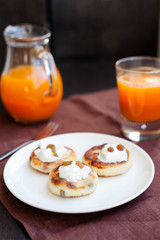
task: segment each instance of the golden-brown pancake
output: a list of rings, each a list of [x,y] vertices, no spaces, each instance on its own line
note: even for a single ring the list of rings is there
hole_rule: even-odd
[[[59,196],[64,197],[77,197],[91,194],[95,189],[97,184],[98,178],[97,174],[95,171],[85,164],[79,161],[76,162],[70,161],[66,162],[62,162],[64,163],[59,162],[59,166],[58,166],[51,171],[49,175],[49,188],[52,193]]]
[[[111,176],[115,176],[121,174],[125,172],[131,167],[132,163],[130,152],[121,144],[102,144],[104,145],[95,146],[90,149],[86,151],[83,157],[82,162],[86,164],[96,171],[99,177],[100,176],[107,177]]]
[[[34,151],[33,150],[30,156],[30,163],[32,167],[33,168],[39,172],[48,174],[53,168],[57,167],[57,161],[61,159],[62,163],[64,161],[75,161],[76,159],[76,154],[74,150],[66,146],[61,147],[60,149],[59,145],[56,150],[56,145],[50,144],[49,144],[45,146],[41,146],[37,147]]]

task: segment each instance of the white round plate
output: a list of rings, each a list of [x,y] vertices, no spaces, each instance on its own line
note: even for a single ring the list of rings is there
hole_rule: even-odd
[[[4,168],[4,180],[6,185],[12,194],[25,203],[37,208],[50,211],[64,213],[83,213],[94,212],[109,209],[126,203],[140,195],[148,188],[152,181],[154,176],[154,165],[148,154],[142,149],[136,145],[124,139],[104,134],[94,133],[68,133],[66,134],[56,135],[40,140],[34,142],[23,148],[10,157]],[[54,195],[49,191],[48,184],[48,175],[40,173],[31,168],[29,161],[30,154],[37,146],[39,142],[43,142],[59,144],[73,148],[76,152],[77,156],[77,160],[81,160],[85,151],[94,146],[106,143],[110,143],[123,144],[130,152],[133,159],[133,166],[125,173],[118,176],[106,178],[100,176],[95,192],[90,195],[74,198],[62,198]]]

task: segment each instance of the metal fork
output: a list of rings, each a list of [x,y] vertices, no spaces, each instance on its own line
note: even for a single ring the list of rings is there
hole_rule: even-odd
[[[33,137],[30,141],[26,142],[23,144],[5,153],[0,156],[0,161],[4,160],[4,159],[17,151],[23,147],[36,140],[37,140],[50,136],[56,131],[59,126],[59,124],[58,123],[50,122],[37,134],[37,135]]]

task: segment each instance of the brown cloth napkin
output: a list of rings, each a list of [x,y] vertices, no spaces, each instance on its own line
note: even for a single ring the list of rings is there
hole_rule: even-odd
[[[13,196],[6,187],[3,178],[3,169],[7,160],[0,163],[0,199],[6,208],[13,217],[23,224],[31,239],[40,240],[48,239],[67,240],[73,239],[80,240],[97,240],[112,239],[110,240],[138,239],[143,240],[160,239],[160,150],[160,138],[154,140],[142,142],[138,145],[148,152],[154,162],[156,171],[154,180],[149,188],[140,196],[128,203],[112,209],[94,213],[78,214],[64,214],[44,211],[30,206],[22,202]],[[59,122],[60,126],[56,133],[83,132],[95,132],[108,134],[122,137],[120,130],[120,124],[118,98],[116,89],[111,89],[94,93],[81,95],[75,95],[63,100],[60,107],[56,113],[52,118],[52,121]],[[32,125],[22,125],[14,123],[7,115],[1,115],[0,120],[0,154],[21,143],[28,140],[42,128],[47,123]]]

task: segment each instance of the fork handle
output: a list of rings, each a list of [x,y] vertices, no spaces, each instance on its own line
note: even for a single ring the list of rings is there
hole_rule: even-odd
[[[32,142],[33,142],[33,140],[29,140],[31,141],[26,142],[23,144],[22,144],[19,146],[5,153],[0,156],[0,161],[1,161],[8,157],[14,153],[22,148]]]

